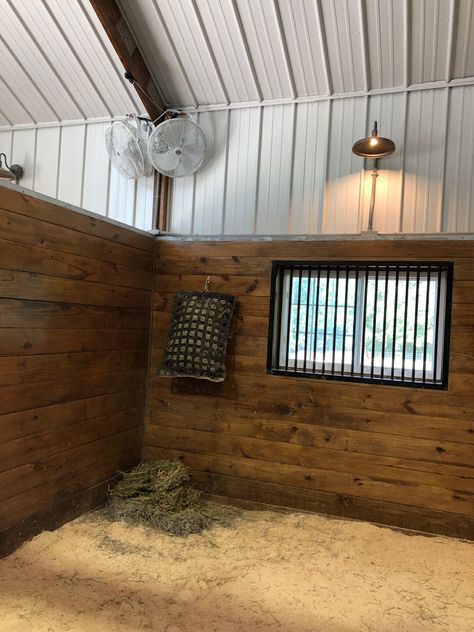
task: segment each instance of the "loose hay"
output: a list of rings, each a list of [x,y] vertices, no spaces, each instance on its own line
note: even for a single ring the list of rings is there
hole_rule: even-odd
[[[147,525],[172,535],[182,536],[200,532],[216,523],[225,526],[230,526],[240,511],[232,507],[210,503],[204,503],[201,498],[201,493],[192,486],[188,468],[178,461],[160,460],[142,463],[128,473],[123,473],[123,477],[116,486],[109,490],[108,503],[105,515],[111,519]]]

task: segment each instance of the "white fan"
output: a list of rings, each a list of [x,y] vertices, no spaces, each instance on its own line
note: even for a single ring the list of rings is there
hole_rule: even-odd
[[[130,114],[126,118],[124,122],[125,125],[130,128],[136,139],[141,150],[144,162],[143,176],[147,177],[151,176],[153,172],[153,165],[152,165],[148,155],[148,143],[153,127],[149,121],[139,117],[134,114]]]
[[[147,121],[142,121],[135,115],[129,115],[122,121],[116,121],[105,131],[105,139],[107,151],[111,161],[122,176],[131,179],[137,179],[143,176],[150,176],[153,171],[153,166],[148,157],[148,148],[147,146],[152,127]]]
[[[186,117],[170,119],[162,123],[153,130],[148,141],[148,154],[151,162],[155,169],[166,176],[175,177],[184,177],[190,175],[199,169],[204,162],[206,151],[206,138],[201,128]]]

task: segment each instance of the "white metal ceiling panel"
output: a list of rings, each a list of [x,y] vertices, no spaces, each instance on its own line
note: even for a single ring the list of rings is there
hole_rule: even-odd
[[[123,76],[124,69],[88,0],[1,0],[0,10],[0,125],[19,125],[116,116],[132,111],[143,111],[143,105]]]
[[[6,45],[15,52],[16,57],[21,66],[26,69],[32,78],[31,84],[37,86],[48,103],[58,114],[58,119],[77,119],[85,117],[64,87],[60,79],[44,55],[38,43],[30,36],[25,24],[12,9],[8,1],[0,3],[0,21],[2,25],[1,34]],[[11,67],[10,72],[1,75],[3,80],[7,85],[11,80],[10,73],[14,74],[16,69]],[[12,124],[25,123],[29,121],[19,116],[11,120]],[[35,122],[39,120],[30,113],[30,122]],[[0,103],[0,110],[4,104],[3,93]],[[17,46],[20,41],[22,46]]]
[[[294,98],[296,94],[288,53],[281,26],[279,11],[274,0],[261,1],[247,0],[236,0],[236,5],[238,9],[247,41],[252,57],[263,99],[271,99]]]
[[[27,0],[15,0],[15,10],[19,19],[23,21],[28,31],[29,36],[37,43],[47,63],[51,66],[63,85],[63,89],[67,91],[84,118],[89,108],[101,117],[111,116],[111,112],[104,101],[98,87],[90,80],[88,63],[82,63],[75,51],[61,31],[49,4]]]
[[[374,90],[400,90],[413,84],[474,78],[474,0],[119,0],[147,62],[168,103],[176,107],[194,106],[203,108],[224,107],[228,104],[254,104],[258,101],[273,103],[337,94],[369,94]]]
[[[215,60],[215,55],[208,43],[208,39],[201,25],[201,21],[193,0],[160,0],[160,9],[179,59],[187,75],[193,91],[199,103],[228,103],[228,96]]]
[[[456,11],[455,18],[455,26],[453,36],[453,47],[452,76],[455,78],[469,77],[474,75],[474,4],[473,0],[453,0]]]
[[[367,29],[369,72],[369,83],[371,88],[385,88],[404,85],[405,80],[406,56],[405,34],[404,3],[391,0],[364,0]]]
[[[120,6],[133,33],[143,56],[167,104],[180,107],[198,105],[187,75],[181,63],[175,46],[160,9],[163,5],[162,0],[158,3],[153,0],[118,0]]]
[[[365,28],[362,14],[360,0],[322,0],[321,4],[332,80],[333,91],[337,93],[342,92],[351,92],[368,89],[365,35]]]
[[[121,67],[119,73],[111,72],[110,63],[107,53],[101,45],[90,45],[91,25],[87,19],[91,16],[81,10],[77,10],[77,3],[72,4],[63,0],[48,0],[48,8],[51,16],[67,43],[67,48],[72,52],[86,79],[85,83],[87,92],[93,91],[99,98],[103,106],[107,111],[109,116],[134,111],[139,107],[136,97],[132,100],[127,90],[123,90],[123,85],[130,85],[123,81],[123,72]],[[89,0],[83,4],[91,7]]]
[[[313,0],[301,0],[297,2],[288,2],[288,0],[278,0],[278,4],[294,77],[296,89],[298,96],[323,95],[331,92],[325,35],[322,29],[321,16],[318,3]]]
[[[372,94],[374,90],[392,91],[437,81],[448,83],[452,78],[468,83],[474,81],[474,0],[117,0],[166,103],[173,107],[223,108],[234,105],[309,100],[335,94]],[[143,108],[133,89],[124,79],[122,66],[88,0],[1,0],[0,5],[0,126],[117,116],[129,111]]]
[[[240,24],[235,5],[231,0],[195,0],[210,45],[214,53],[214,57],[223,81],[228,98],[232,102],[247,102],[258,101],[261,97],[244,36]]]
[[[9,92],[14,95],[15,99],[25,111],[26,115],[24,122],[31,120],[35,121],[46,121],[58,119],[58,115],[52,104],[50,104],[36,86],[31,74],[19,62],[15,53],[5,42],[0,34],[0,77],[5,78],[3,81],[8,87]],[[18,119],[18,112],[12,112],[12,118]]]
[[[409,15],[410,39],[409,44],[410,82],[416,84],[441,80],[445,79],[450,50],[450,31],[452,27],[452,21],[450,17],[450,10],[451,0],[413,0],[409,5],[411,11]]]

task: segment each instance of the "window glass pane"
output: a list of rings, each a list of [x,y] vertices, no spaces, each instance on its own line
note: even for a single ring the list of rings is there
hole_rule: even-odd
[[[281,314],[276,324],[278,348],[273,347],[271,365],[272,370],[335,377],[407,383],[446,384],[446,322],[449,322],[448,305],[451,289],[448,279],[452,278],[452,264],[416,264],[358,263],[310,264],[306,263],[291,265],[282,264],[274,278],[273,292],[278,285],[280,289],[274,305],[274,313]]]
[[[341,368],[343,361],[350,366],[354,343],[353,333],[355,313],[356,281],[353,274],[348,278],[331,273],[328,278],[326,270],[326,276],[319,279],[304,273],[300,281],[299,276],[294,275],[291,296],[290,322],[288,348],[288,357],[291,365],[307,362],[307,366],[314,364],[319,366],[336,364]]]

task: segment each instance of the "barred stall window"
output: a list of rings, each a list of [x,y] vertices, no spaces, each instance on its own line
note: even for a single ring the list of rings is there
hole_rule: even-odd
[[[440,388],[447,388],[453,264],[448,262],[300,262],[274,261],[272,269],[272,289],[270,311],[270,330],[267,365],[270,373],[296,376]]]

